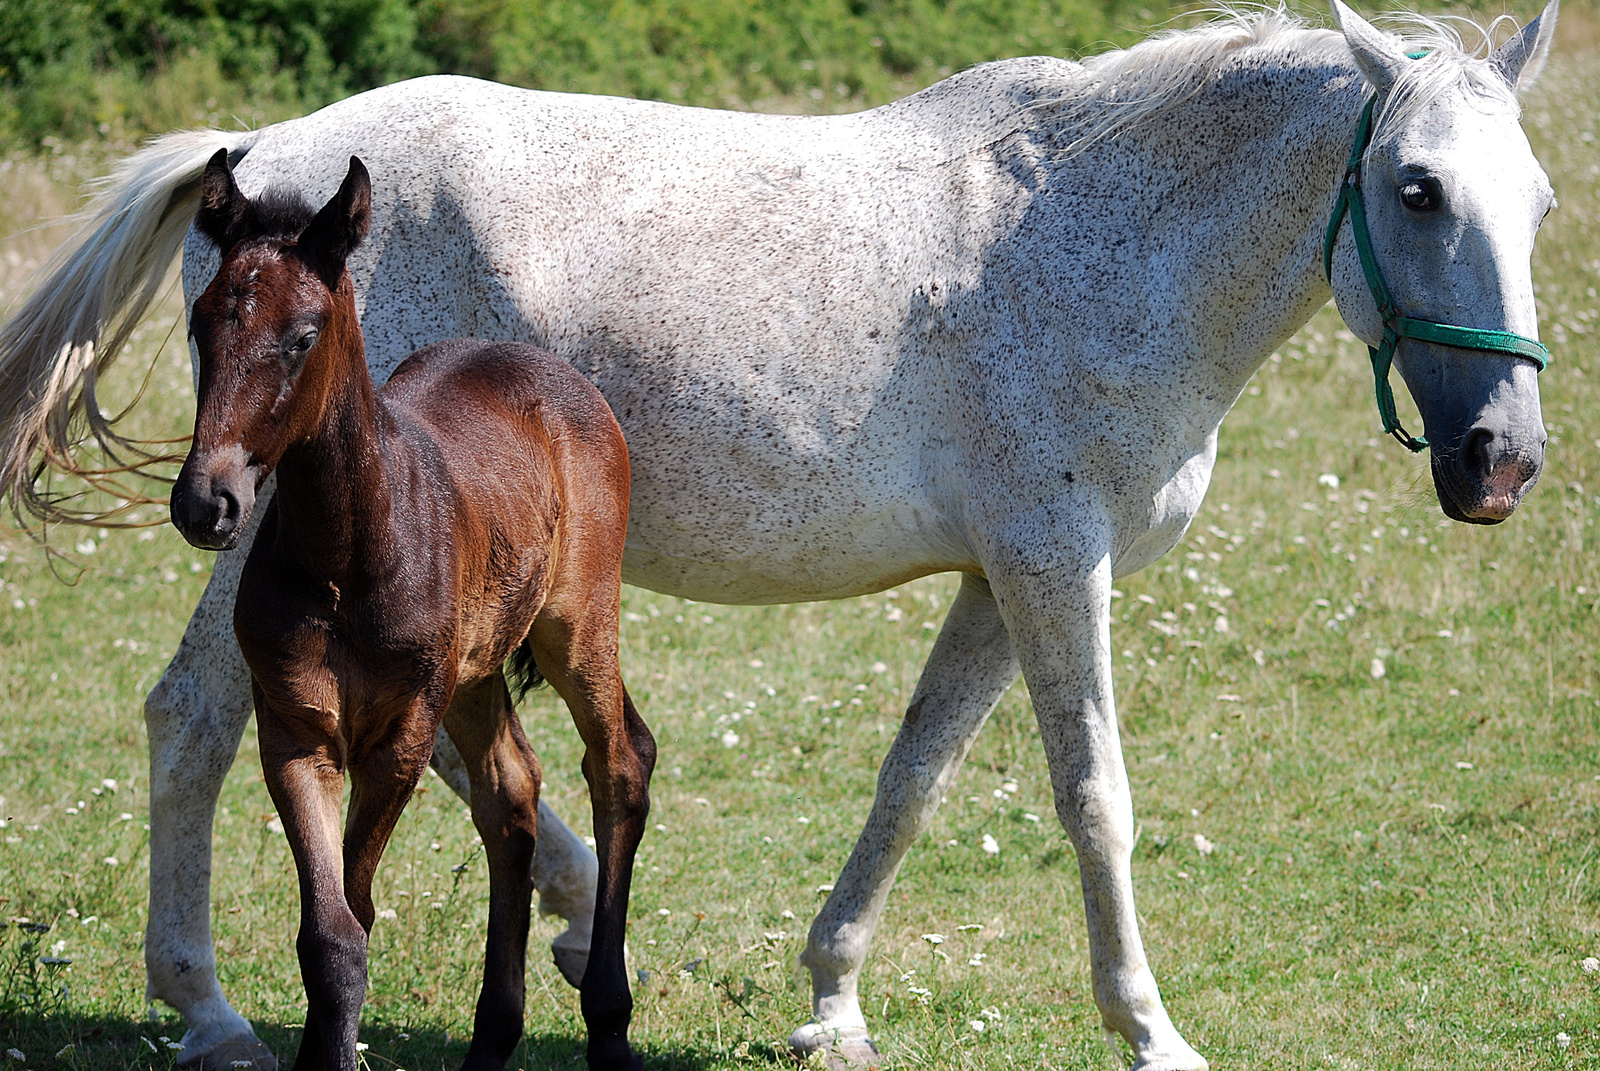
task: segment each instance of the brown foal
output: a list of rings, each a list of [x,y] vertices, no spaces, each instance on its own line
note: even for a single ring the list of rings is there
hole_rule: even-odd
[[[491,888],[485,972],[465,1069],[502,1069],[520,1038],[540,769],[515,714],[502,664],[514,653],[535,665],[566,702],[587,748],[583,768],[591,788],[600,871],[591,955],[581,989],[590,1068],[637,1068],[626,1038],[632,1007],[622,952],[632,862],[645,825],[656,744],[625,691],[618,663],[620,576],[629,491],[629,466],[622,432],[601,395],[570,366],[535,346],[458,339],[427,347],[404,361],[380,392],[370,381],[346,259],[366,234],[371,200],[367,171],[354,157],[338,194],[318,212],[288,193],[245,198],[220,151],[206,168],[197,226],[223,253],[216,277],[194,306],[190,325],[201,365],[193,446],[172,493],[172,519],[191,545],[221,551],[237,544],[263,482],[276,469],[277,488],[244,567],[235,613],[235,630],[251,670],[264,772],[296,860],[303,906],[298,948],[309,1004],[297,1068],[354,1071],[375,870],[396,822],[427,764],[441,719],[471,771],[471,814],[486,848]],[[353,789],[341,838],[340,805],[346,769]]]

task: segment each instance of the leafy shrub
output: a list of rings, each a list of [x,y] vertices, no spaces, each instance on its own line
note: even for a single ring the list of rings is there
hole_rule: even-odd
[[[22,0],[0,2],[0,146],[38,148],[47,138],[131,140],[175,126],[242,120],[250,124],[314,108],[360,90],[424,73],[455,71],[538,88],[618,94],[705,105],[822,111],[878,104],[972,63],[1023,53],[1073,54],[1108,39],[1125,40],[1168,9],[1131,8],[1122,0],[787,0]]]

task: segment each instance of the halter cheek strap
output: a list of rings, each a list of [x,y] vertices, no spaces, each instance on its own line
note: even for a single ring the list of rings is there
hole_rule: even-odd
[[[1334,246],[1344,218],[1348,215],[1362,270],[1385,327],[1380,345],[1369,349],[1374,375],[1377,406],[1385,431],[1414,453],[1427,447],[1426,438],[1410,436],[1399,422],[1388,377],[1398,340],[1406,338],[1480,352],[1502,353],[1531,360],[1542,372],[1549,362],[1549,350],[1536,339],[1509,332],[1460,327],[1406,316],[1397,308],[1383,279],[1373,251],[1361,191],[1362,163],[1372,137],[1373,117],[1376,95],[1368,98],[1358,123],[1352,153],[1324,238],[1324,272],[1330,283]]]

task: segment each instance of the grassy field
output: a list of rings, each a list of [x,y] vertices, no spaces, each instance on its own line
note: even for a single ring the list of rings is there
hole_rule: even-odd
[[[1542,485],[1507,525],[1470,529],[1441,519],[1423,463],[1378,436],[1364,351],[1326,310],[1265,366],[1224,428],[1214,486],[1187,540],[1161,563],[1121,584],[1114,628],[1119,705],[1140,833],[1134,868],[1146,941],[1175,1021],[1218,1068],[1600,1068],[1600,975],[1583,964],[1600,953],[1600,694],[1594,646],[1600,589],[1592,528],[1600,511],[1600,254],[1600,49],[1593,22],[1572,11],[1558,57],[1528,108],[1527,126],[1563,202],[1542,233],[1536,267],[1543,332],[1556,357],[1542,384],[1552,440]],[[955,586],[940,576],[852,602],[755,609],[712,607],[630,589],[622,642],[628,681],[661,744],[652,826],[639,859],[630,935],[638,1005],[634,1038],[652,1069],[782,1066],[783,1037],[808,1015],[808,985],[792,966],[807,927],[867,815],[876,771]],[[137,532],[57,531],[85,571],[69,586],[22,535],[0,532],[0,915],[15,922],[0,932],[0,1047],[26,1054],[8,1069],[168,1068],[181,1022],[143,1002],[146,780],[141,709],[211,566],[166,527]],[[893,894],[863,986],[869,1018],[895,1066],[1106,1068],[1123,1060],[1098,1039],[1074,855],[1051,814],[1049,783],[1025,689],[1008,694]],[[431,776],[404,818],[378,877],[372,979],[363,1035],[369,1069],[453,1067],[464,1051],[479,967],[488,888],[466,809]],[[214,926],[225,989],[281,1056],[294,1053],[304,1012],[292,941],[297,922],[292,863],[262,783],[251,730],[224,790],[215,833]],[[513,1067],[582,1065],[579,1008],[540,946],[530,967],[528,1034]],[[581,830],[588,807],[571,723],[546,690],[525,703],[524,721],[545,765],[547,799]],[[182,430],[192,398],[174,298],[134,344],[157,363],[141,429]],[[6,232],[63,208],[72,163],[0,163]],[[45,229],[0,246],[0,284],[8,296],[60,234]]]

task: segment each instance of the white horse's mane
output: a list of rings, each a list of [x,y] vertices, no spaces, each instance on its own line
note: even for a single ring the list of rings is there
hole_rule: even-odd
[[[1249,51],[1270,48],[1297,54],[1303,61],[1325,56],[1330,64],[1350,62],[1345,40],[1338,31],[1312,25],[1284,8],[1225,5],[1210,10],[1217,17],[1196,27],[1162,32],[1132,46],[1087,58],[1080,65],[1086,78],[1060,97],[1040,96],[1035,105],[1049,107],[1076,129],[1068,153],[1157,119],[1194,97]],[[1388,96],[1377,118],[1373,144],[1380,144],[1443,94],[1456,89],[1517,108],[1514,91],[1486,62],[1495,34],[1512,18],[1503,15],[1485,27],[1465,17],[1400,13],[1380,17],[1379,21],[1406,28],[1396,39],[1397,47],[1409,52],[1426,51],[1426,56],[1409,65]],[[1465,38],[1475,39],[1470,50]]]

